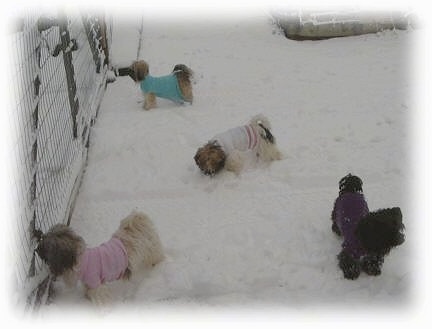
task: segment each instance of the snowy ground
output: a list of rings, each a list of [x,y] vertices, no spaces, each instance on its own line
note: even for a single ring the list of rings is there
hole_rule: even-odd
[[[376,307],[402,308],[411,302],[412,280],[410,229],[413,223],[408,189],[410,185],[410,68],[408,55],[415,32],[399,31],[314,42],[296,42],[285,39],[265,14],[249,17],[169,22],[145,13],[137,13],[136,17],[114,18],[113,62],[128,63],[136,58],[139,26],[143,15],[144,29],[141,57],[150,63],[152,75],[166,75],[176,63],[185,63],[195,70],[194,105],[179,107],[161,99],[157,110],[143,111],[140,94],[131,79],[124,77],[109,85],[92,133],[88,165],[70,225],[92,246],[104,242],[116,229],[120,220],[134,209],[145,211],[155,223],[166,251],[167,259],[152,270],[138,274],[127,284],[116,282],[112,284],[115,297],[111,311],[130,309],[133,313],[157,310],[231,309],[236,308],[297,310],[331,308],[363,309]],[[370,209],[393,206],[401,206],[407,231],[407,241],[386,258],[382,275],[374,278],[363,275],[356,281],[345,280],[335,261],[341,241],[331,233],[329,217],[337,191],[338,180],[349,172],[361,176]],[[264,113],[271,121],[278,144],[285,158],[268,166],[251,166],[238,177],[226,172],[212,178],[201,175],[193,160],[196,149],[217,133],[244,123],[257,113]],[[68,289],[58,282],[55,302],[44,310],[50,314],[89,304],[80,290]]]

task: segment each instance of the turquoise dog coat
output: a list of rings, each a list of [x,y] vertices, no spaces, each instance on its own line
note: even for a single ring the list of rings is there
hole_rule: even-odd
[[[178,82],[177,78],[174,73],[169,75],[158,77],[153,77],[149,75],[146,76],[145,79],[140,82],[140,89],[145,93],[153,93],[158,97],[168,99],[174,102],[178,103],[182,103],[185,101],[181,93]]]

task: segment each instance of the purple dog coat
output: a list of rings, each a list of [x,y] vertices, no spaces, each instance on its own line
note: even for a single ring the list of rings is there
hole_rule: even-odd
[[[81,256],[79,272],[79,279],[90,288],[96,288],[102,283],[116,280],[121,278],[127,268],[128,264],[127,252],[122,242],[117,238],[112,237],[108,242],[104,243],[97,247],[91,248],[87,248]]]
[[[341,194],[336,200],[334,207],[334,219],[336,224],[342,233],[344,240],[342,244],[343,250],[349,253],[353,257],[357,259],[366,254],[365,250],[358,239],[355,235],[355,230],[360,220],[369,213],[368,205],[364,198],[364,195],[360,193],[354,193],[349,192]]]

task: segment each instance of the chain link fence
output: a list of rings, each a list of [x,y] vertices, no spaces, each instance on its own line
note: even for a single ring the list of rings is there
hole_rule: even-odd
[[[106,87],[109,62],[109,49],[112,33],[112,22],[105,16],[60,11],[53,15],[39,15],[23,14],[14,24],[15,28],[7,37],[8,60],[10,88],[10,105],[8,109],[10,136],[9,158],[14,169],[10,178],[12,188],[12,228],[15,232],[11,250],[14,254],[16,291],[33,307],[46,302],[49,295],[50,279],[44,266],[34,251],[36,242],[35,233],[39,231],[46,232],[53,224],[60,223],[69,224],[70,215],[86,161],[91,129]]]

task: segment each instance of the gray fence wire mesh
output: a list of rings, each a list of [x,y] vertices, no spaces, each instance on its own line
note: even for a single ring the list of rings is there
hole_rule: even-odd
[[[8,111],[10,127],[10,151],[11,167],[15,169],[11,179],[13,206],[12,212],[13,216],[12,225],[16,231],[11,249],[15,257],[15,283],[17,289],[30,305],[40,305],[45,292],[40,290],[48,290],[47,272],[41,261],[34,252],[35,244],[34,234],[38,230],[45,232],[53,225],[59,223],[68,223],[70,214],[86,160],[91,126],[95,119],[105,89],[112,29],[112,23],[102,15],[92,15],[81,13],[66,13],[60,12],[51,16],[25,14],[17,22],[17,29],[8,35],[8,41],[10,80],[10,105]]]

